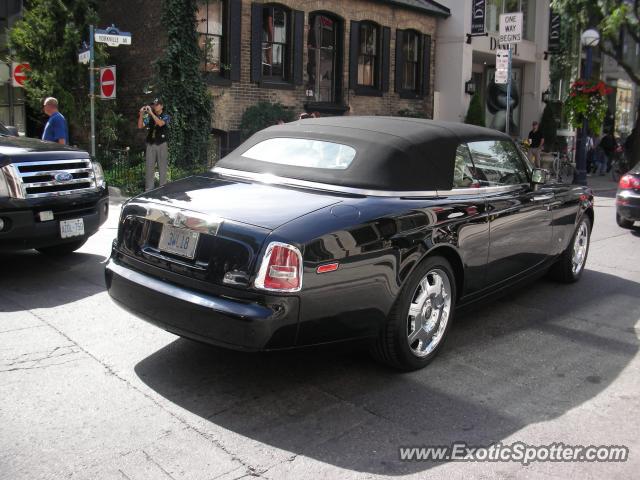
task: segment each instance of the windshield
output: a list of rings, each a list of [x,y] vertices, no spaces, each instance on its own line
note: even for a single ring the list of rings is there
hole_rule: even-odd
[[[265,140],[255,145],[242,154],[242,156],[255,160],[283,165],[323,169],[343,170],[349,167],[355,157],[356,151],[353,147],[331,142],[309,139],[280,137]]]

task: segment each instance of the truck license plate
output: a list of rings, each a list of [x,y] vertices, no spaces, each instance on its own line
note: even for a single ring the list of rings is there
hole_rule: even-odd
[[[79,219],[65,220],[60,221],[60,228],[61,238],[67,238],[79,236],[83,236],[85,234],[84,223],[82,218]]]
[[[199,235],[199,233],[185,229],[173,227],[174,226],[164,225],[159,242],[159,250],[187,258],[192,259],[194,258]]]

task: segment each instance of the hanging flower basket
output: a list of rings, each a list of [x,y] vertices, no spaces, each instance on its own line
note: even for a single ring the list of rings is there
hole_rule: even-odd
[[[577,80],[572,85],[568,96],[564,104],[569,120],[574,128],[581,128],[584,120],[587,120],[590,130],[596,135],[600,134],[603,122],[607,113],[608,105],[607,95],[614,91],[602,81],[586,80]]]

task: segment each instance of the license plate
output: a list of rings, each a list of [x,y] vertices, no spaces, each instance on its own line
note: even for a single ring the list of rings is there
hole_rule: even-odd
[[[194,258],[199,235],[199,233],[185,229],[173,227],[174,226],[164,225],[159,242],[159,250],[187,258],[192,259]]]
[[[79,236],[83,236],[85,234],[84,223],[82,218],[79,219],[65,220],[60,221],[60,228],[61,238],[67,238]]]

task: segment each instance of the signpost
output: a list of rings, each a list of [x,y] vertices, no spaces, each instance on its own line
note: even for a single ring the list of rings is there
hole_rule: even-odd
[[[500,14],[499,37],[499,42],[500,46],[507,45],[507,77],[506,108],[506,113],[505,134],[510,135],[510,126],[511,120],[510,116],[511,100],[511,87],[512,80],[511,67],[512,61],[511,48],[511,44],[522,42],[522,32],[523,16],[522,12]],[[498,76],[496,64],[496,79]]]
[[[108,44],[108,46],[131,45],[132,41],[131,33],[127,32],[123,32],[113,25],[106,29],[95,29],[94,25],[90,25],[89,30],[89,44],[88,51],[90,98],[91,132],[91,154],[94,158],[96,153],[95,142],[95,73],[96,69],[94,65],[95,61],[95,42]],[[100,69],[101,89],[101,98],[115,98],[116,91],[115,76],[115,67],[108,67],[112,72],[112,79],[107,78],[105,84],[106,90],[103,89],[103,69]],[[79,54],[78,59],[79,63],[87,63],[87,52],[85,47]],[[103,96],[104,92],[109,92],[109,95]]]
[[[15,87],[20,87],[24,88],[25,82],[31,69],[30,65],[27,63],[12,63],[11,78],[12,76],[12,85]]]

